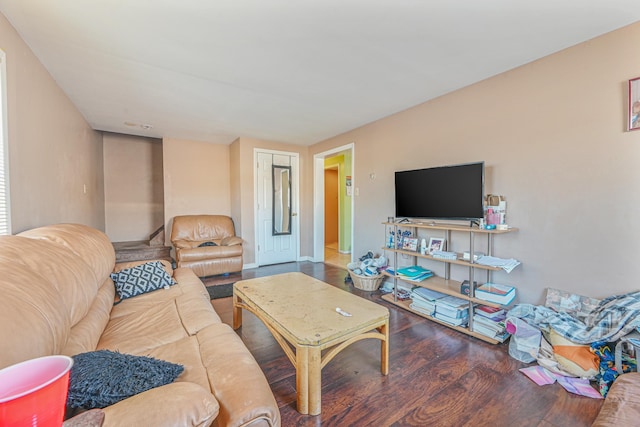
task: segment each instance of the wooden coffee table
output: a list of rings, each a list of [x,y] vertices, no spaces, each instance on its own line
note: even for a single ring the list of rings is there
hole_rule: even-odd
[[[233,292],[233,328],[240,328],[242,321],[242,308],[258,317],[270,331],[296,369],[297,409],[302,414],[318,415],[321,411],[321,369],[347,346],[362,339],[373,338],[381,340],[381,371],[383,375],[388,375],[389,333],[389,312],[387,308],[342,290],[302,273],[295,272],[235,282]],[[339,308],[353,315],[347,318],[335,310]],[[322,350],[327,350],[323,356]]]

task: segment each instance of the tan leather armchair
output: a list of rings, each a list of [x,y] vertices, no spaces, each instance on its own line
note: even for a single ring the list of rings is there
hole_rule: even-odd
[[[171,234],[171,240],[176,252],[177,267],[189,267],[200,277],[208,276],[241,271],[243,264],[243,254],[242,239],[235,235],[235,229],[233,221],[230,217],[223,215],[185,215],[174,217]]]

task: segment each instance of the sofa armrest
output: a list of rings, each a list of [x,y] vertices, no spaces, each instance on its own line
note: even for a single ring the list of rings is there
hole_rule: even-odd
[[[640,372],[630,372],[618,376],[611,387],[596,419],[592,425],[593,427],[636,425],[640,416]]]
[[[227,236],[221,240],[221,246],[241,245],[243,242],[242,238],[241,238],[237,236]]]
[[[168,426],[208,426],[212,424],[219,412],[219,404],[212,394],[199,385],[187,382],[176,382],[152,389],[129,398],[103,409],[105,416],[103,427],[152,425],[157,427]]]

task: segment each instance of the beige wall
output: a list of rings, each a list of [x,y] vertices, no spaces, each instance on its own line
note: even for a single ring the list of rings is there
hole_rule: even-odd
[[[640,57],[637,53],[640,36],[640,24],[635,24],[360,128],[311,147],[312,154],[355,141],[354,186],[360,190],[355,202],[355,230],[354,253],[357,257],[371,248],[381,248],[384,232],[381,222],[394,213],[394,171],[483,160],[487,168],[486,192],[506,195],[508,202],[508,222],[521,230],[495,239],[495,255],[520,259],[524,263],[510,274],[497,273],[493,280],[518,285],[520,302],[541,303],[547,286],[596,297],[640,289],[637,279],[640,268],[636,258],[640,244],[640,166],[640,132],[625,132],[626,81],[640,75]],[[463,279],[467,271],[453,272]]]
[[[5,17],[0,14],[0,38],[7,62],[7,85],[8,135],[12,232],[16,233],[33,227],[60,222],[74,222],[86,224],[104,230],[104,199],[102,169],[102,137],[100,133],[92,130],[78,111],[37,59]]]
[[[229,145],[213,144],[168,138],[164,138],[163,143],[164,185],[164,212],[166,236],[166,241],[169,245],[172,220],[176,215],[201,214],[210,214],[231,215],[230,196],[230,149]]]
[[[105,133],[103,138],[105,203],[105,231],[113,242],[148,240],[151,234],[164,224],[164,206],[162,140],[109,133]]]
[[[486,191],[505,195],[508,200],[508,222],[521,230],[495,239],[495,255],[520,259],[524,264],[509,275],[498,273],[494,280],[518,285],[520,301],[541,303],[546,286],[597,297],[638,289],[635,256],[638,249],[640,202],[639,182],[640,132],[626,132],[626,81],[640,75],[640,58],[637,54],[640,27],[638,23],[325,141],[309,148],[242,138],[227,146],[172,139],[163,140],[165,217],[167,228],[175,215],[194,213],[219,213],[232,215],[246,242],[245,263],[254,263],[253,148],[300,152],[301,190],[300,211],[301,257],[312,255],[313,231],[313,154],[355,142],[353,184],[360,192],[355,198],[353,256],[383,246],[384,231],[380,222],[393,213],[393,172],[397,170],[485,160],[487,168]],[[102,136],[88,125],[4,17],[0,15],[0,39],[7,55],[9,140],[13,232],[55,222],[79,222],[105,229]],[[466,271],[455,271],[454,278],[463,278]]]

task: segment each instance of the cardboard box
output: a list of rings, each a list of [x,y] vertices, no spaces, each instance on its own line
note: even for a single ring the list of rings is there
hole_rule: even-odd
[[[464,295],[469,296],[470,295],[470,291],[469,280],[465,280],[461,283],[460,288],[460,293]],[[477,289],[478,285],[478,284],[475,280],[474,282],[474,290]]]

